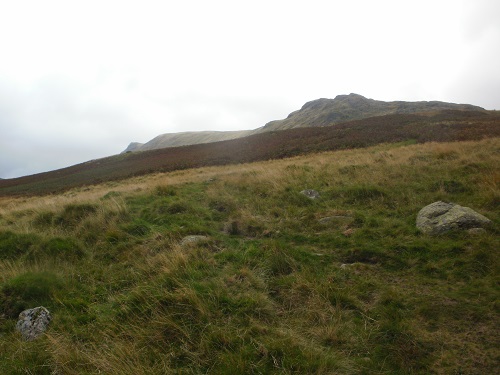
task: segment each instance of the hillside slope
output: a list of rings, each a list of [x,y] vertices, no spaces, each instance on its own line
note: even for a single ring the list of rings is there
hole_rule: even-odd
[[[498,302],[500,231],[500,138],[462,142],[403,145],[387,144],[365,149],[345,150],[236,166],[232,165],[145,176],[42,197],[0,197],[0,374],[262,374],[417,375],[464,374],[498,374],[500,325]],[[432,238],[416,230],[415,221],[419,209],[438,200],[455,202],[487,216],[493,223],[482,232],[456,231]],[[19,312],[34,306],[46,306],[53,318],[46,333],[33,342],[22,341],[15,327]],[[312,200],[300,193],[304,189],[317,189],[321,199]],[[206,236],[191,244],[183,239],[195,235]]]
[[[407,102],[401,101],[387,102],[368,99],[360,95],[352,93],[348,95],[339,95],[333,99],[320,99],[308,102],[299,110],[292,112],[286,119],[271,121],[264,126],[253,130],[225,132],[202,131],[198,132],[171,133],[159,135],[145,144],[134,142],[130,144],[124,152],[133,151],[143,151],[171,147],[214,142],[244,137],[253,134],[257,134],[272,131],[308,127],[329,126],[342,122],[392,114],[407,114],[433,112],[445,110],[486,111],[481,107],[465,104],[458,104],[435,101]]]
[[[443,111],[428,115],[407,114],[399,115],[389,115],[348,122],[331,127],[315,127],[299,128],[276,132],[267,132],[233,140],[179,147],[167,148],[136,153],[129,153],[91,161],[55,171],[13,179],[0,181],[0,195],[37,194],[58,192],[75,186],[88,185],[151,173],[186,169],[206,166],[235,164],[282,158],[323,151],[364,147],[381,143],[403,142],[407,141],[421,143],[433,141],[440,142],[481,139],[488,137],[500,137],[500,114],[494,112],[476,111]]]
[[[136,144],[132,143],[125,151],[143,151],[171,147],[175,147],[196,144],[200,144],[216,142],[239,138],[250,135],[251,131],[201,131],[197,132],[192,132],[170,133],[160,135],[156,137],[144,144]]]
[[[127,147],[122,153],[137,151],[139,151],[142,146],[144,145],[143,143],[135,142],[131,142]]]

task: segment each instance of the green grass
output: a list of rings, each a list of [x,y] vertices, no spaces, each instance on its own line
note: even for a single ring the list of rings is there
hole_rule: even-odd
[[[494,374],[498,367],[498,253],[499,245],[498,140],[477,142],[436,145],[389,145],[363,150],[319,155],[252,166],[222,168],[216,180],[169,185],[156,183],[148,189],[126,193],[110,191],[86,201],[82,199],[50,207],[3,209],[0,219],[0,320],[0,374],[35,373],[91,374],[95,373],[182,374]],[[474,236],[459,231],[433,238],[416,231],[415,218],[420,208],[437,200],[451,201],[475,209],[494,221],[488,232]],[[45,305],[54,316],[47,334],[34,342],[23,342],[14,328],[17,315],[23,308]],[[209,235],[210,241],[182,248],[179,241],[187,235]],[[299,193],[305,189],[318,189],[322,198],[313,201]],[[341,216],[322,224],[320,218]]]

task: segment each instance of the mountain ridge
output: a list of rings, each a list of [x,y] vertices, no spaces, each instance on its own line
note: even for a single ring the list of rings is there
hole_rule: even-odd
[[[243,137],[251,134],[253,132],[249,130],[244,130],[242,131],[195,131],[191,132],[169,133],[162,134],[157,136],[144,144],[136,142],[131,143],[124,152],[132,151],[144,151],[169,147],[176,147],[197,144],[209,143],[234,139]]]
[[[449,110],[428,114],[397,114],[373,117],[341,123],[334,126],[307,127],[253,134],[247,137],[218,142],[157,149],[140,152],[131,152],[94,160],[57,170],[38,174],[0,181],[0,195],[17,195],[50,194],[79,186],[99,184],[108,181],[115,181],[134,176],[175,171],[208,166],[236,164],[284,158],[320,152],[366,147],[382,143],[420,143],[476,140],[500,137],[500,113],[493,111],[465,111]]]
[[[347,95],[337,95],[334,99],[322,98],[307,102],[298,110],[291,112],[285,119],[270,121],[263,126],[253,130],[231,131],[208,131],[172,133],[161,134],[145,143],[132,142],[123,152],[132,152],[215,142],[241,138],[253,134],[297,128],[308,127],[329,126],[348,121],[359,120],[375,116],[381,116],[393,114],[407,114],[431,112],[446,110],[479,111],[486,111],[484,108],[468,104],[460,104],[437,101],[419,101],[415,102],[399,101],[386,102],[367,98],[359,94],[351,93]]]
[[[391,101],[389,102],[370,99],[358,94],[352,93],[348,95],[338,95],[333,99],[322,98],[307,102],[298,110],[291,113],[284,120],[275,120],[267,123],[262,129],[275,131],[300,127],[319,126],[328,126],[347,121],[362,119],[374,116],[379,116],[393,114],[406,114],[447,110],[486,111],[481,107],[468,104],[460,104],[437,101],[418,101],[414,102],[400,101]]]

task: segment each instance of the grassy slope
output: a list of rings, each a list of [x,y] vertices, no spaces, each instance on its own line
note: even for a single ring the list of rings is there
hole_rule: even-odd
[[[498,369],[498,285],[500,142],[498,138],[483,141],[416,145],[382,145],[374,148],[326,153],[276,161],[167,173],[70,191],[58,196],[0,199],[0,338],[0,374],[186,373],[367,374],[491,374]],[[415,230],[415,217],[420,208],[438,199],[469,206],[490,218],[494,224],[486,233],[473,236],[463,233],[453,233],[432,239]],[[48,334],[34,342],[22,342],[13,328],[20,310],[42,304],[52,311],[54,318]],[[186,249],[178,245],[181,237],[191,234],[206,234],[212,240]],[[314,202],[298,193],[305,188],[317,189],[323,197]],[[320,225],[321,217],[346,216]]]
[[[500,136],[500,114],[493,112],[442,111],[430,115],[414,114],[382,116],[340,124],[329,127],[293,129],[280,132],[270,132],[251,136],[235,140],[119,155],[96,160],[51,172],[9,180],[0,181],[0,195],[37,194],[58,193],[72,187],[93,184],[157,172],[165,172],[207,166],[243,163],[281,158],[323,151],[362,147],[383,143],[410,141],[417,143],[433,141],[443,142],[450,141],[472,140]]]
[[[250,135],[252,131],[246,130],[240,131],[200,131],[192,132],[170,133],[159,135],[141,146],[138,150],[143,151],[161,148],[174,147],[197,144],[217,142],[239,138]]]

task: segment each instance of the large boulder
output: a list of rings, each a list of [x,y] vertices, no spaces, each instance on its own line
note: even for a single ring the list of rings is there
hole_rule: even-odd
[[[438,235],[447,232],[451,230],[462,229],[482,228],[487,226],[492,223],[488,218],[476,212],[470,208],[461,206],[456,204],[439,201],[431,204],[421,209],[417,216],[416,225],[419,230],[426,234],[433,235]]]
[[[45,332],[52,318],[50,312],[44,307],[41,306],[30,309],[25,310],[20,313],[18,321],[16,325],[16,329],[20,332],[24,340],[31,341],[35,339]]]

